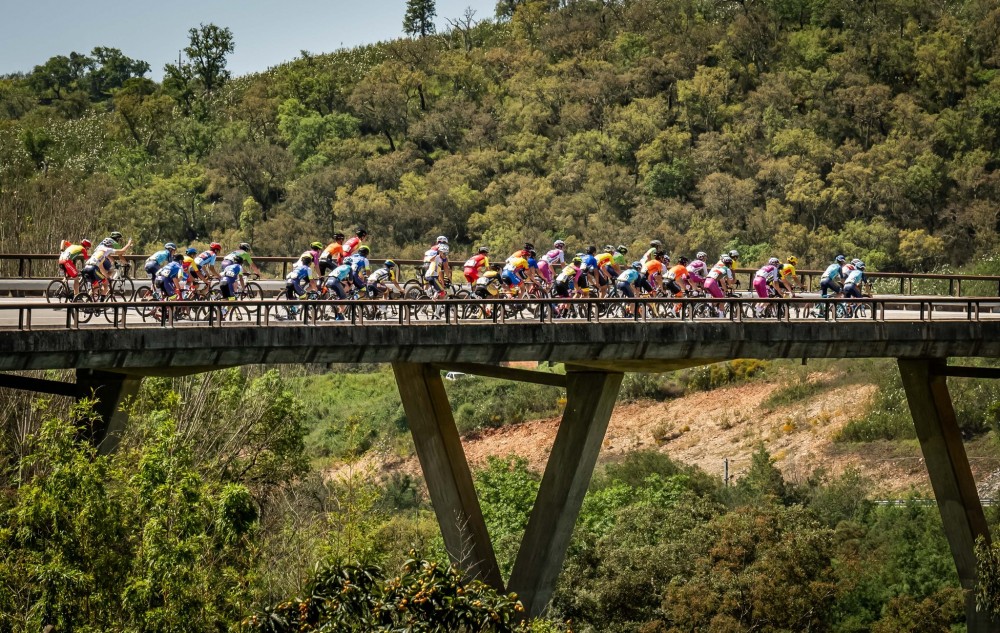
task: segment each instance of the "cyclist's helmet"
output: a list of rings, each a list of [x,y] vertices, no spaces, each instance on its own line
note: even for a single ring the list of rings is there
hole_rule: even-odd
[[[589,245],[587,249],[587,254],[590,255],[594,254],[597,250],[596,246],[592,245]]]
[[[186,254],[190,256],[196,255],[198,252],[196,248],[192,247],[188,247],[186,250]]]
[[[90,248],[92,245],[91,241],[87,239],[83,239],[82,241],[81,239],[81,245],[85,248]]]
[[[855,258],[851,260],[851,264],[857,268],[859,264],[863,264],[862,260],[858,259],[859,258]]]
[[[362,238],[366,237],[368,234],[366,228],[362,227],[358,227],[356,231],[356,233],[357,237]]]
[[[671,261],[669,255],[663,253],[662,257],[663,261],[668,262],[670,262]]]
[[[797,266],[797,257],[793,256],[789,256],[786,261],[793,266]]]
[[[776,266],[780,265],[780,259],[776,257],[772,257],[768,260],[768,264],[772,266]]]
[[[651,248],[654,248],[659,249],[662,247],[662,243],[658,240],[653,240],[649,243]]]
[[[175,251],[177,248],[176,244],[175,244],[171,242],[168,242],[163,245],[166,250]]]
[[[856,262],[855,267],[860,270],[865,270],[865,266],[864,262],[860,260],[856,260]]]
[[[212,242],[214,243],[211,243],[209,249],[217,253],[221,252],[222,248],[221,244],[216,242]]]
[[[628,249],[627,247],[623,245],[619,245],[616,250],[617,250],[617,252],[623,255],[627,254],[628,253]]]
[[[490,249],[486,246],[480,246],[478,250],[478,252],[484,254],[488,254]]]
[[[173,261],[178,263],[183,262],[184,258],[184,255],[180,253],[175,253],[173,257]]]
[[[394,261],[392,260],[386,260],[384,263],[384,267],[387,268],[392,268],[396,265]]]
[[[583,254],[581,253],[576,254],[572,260],[573,264],[582,264],[582,260]]]
[[[703,261],[703,262],[707,260],[707,253],[701,251],[696,254],[696,259]]]
[[[448,239],[447,237],[442,235],[437,237],[436,242],[439,244],[449,244]]]
[[[528,257],[528,258],[533,259],[537,258],[537,253],[535,250],[531,250],[527,253]]]
[[[837,255],[835,259],[836,262],[842,264],[846,262],[846,259],[844,255]]]
[[[738,260],[740,256],[739,252],[735,249],[729,251],[729,256],[733,258],[734,260]]]
[[[613,253],[615,248],[611,245],[606,245],[604,248],[604,252],[607,253]]]
[[[315,241],[310,244],[310,247],[316,250],[321,250],[325,247],[324,246],[321,242],[317,241]]]
[[[115,231],[110,234],[110,238],[113,240],[119,240],[123,238],[123,237],[122,233],[118,231]]]
[[[638,270],[642,269],[642,265],[640,261],[635,261],[631,263],[631,268]]]
[[[565,248],[565,242],[560,239],[555,241],[553,245],[555,247],[553,248],[561,249]]]
[[[239,249],[243,250],[248,252],[251,251],[251,247],[249,243],[244,242],[239,244]]]
[[[445,244],[441,244],[438,249],[438,253],[444,255],[448,254],[450,251],[449,245]]]
[[[687,257],[681,256],[678,261],[679,264],[685,266],[689,263],[689,259]]]
[[[108,247],[113,247],[115,243],[113,239],[109,237],[110,238],[106,238],[101,242],[101,246]]]
[[[534,246],[532,243],[526,242],[523,247],[523,250],[528,251],[534,250]]]
[[[336,240],[341,240],[345,239],[345,235],[339,232],[334,234],[333,239]]]
[[[366,246],[363,246],[358,249],[358,253],[364,256],[366,256],[370,253],[370,249]],[[447,250],[444,251],[447,252]]]
[[[733,262],[733,258],[728,255],[724,255],[721,260],[723,264],[727,265],[728,266],[732,264]]]
[[[305,254],[301,256],[300,261],[303,263],[309,264],[313,262],[313,258],[311,254]]]

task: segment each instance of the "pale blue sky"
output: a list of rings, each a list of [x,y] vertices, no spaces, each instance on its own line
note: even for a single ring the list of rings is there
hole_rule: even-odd
[[[259,71],[296,57],[301,50],[319,53],[400,36],[406,0],[159,0],[4,0],[0,4],[4,18],[0,25],[0,74],[29,71],[52,56],[72,52],[88,53],[96,46],[117,47],[130,57],[147,61],[153,67],[149,77],[160,80],[164,63],[176,60],[178,52],[188,43],[188,29],[209,22],[232,29],[236,48],[229,61],[229,69],[236,75]],[[476,9],[476,19],[493,18],[496,0],[437,0],[437,25],[440,31],[447,25],[445,18],[460,18],[467,6]]]

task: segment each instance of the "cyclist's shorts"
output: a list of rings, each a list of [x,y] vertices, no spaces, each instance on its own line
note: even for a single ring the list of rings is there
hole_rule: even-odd
[[[437,277],[431,277],[429,278],[425,278],[425,280],[437,293],[443,292],[442,288]]]
[[[76,278],[79,274],[79,273],[72,260],[63,260],[59,262],[62,269],[67,277],[72,278]]]
[[[650,283],[647,275],[641,275],[639,279],[635,283],[635,287],[639,290],[648,293],[652,293],[653,289]]]
[[[479,276],[478,268],[466,267],[463,271],[466,279],[468,283],[474,284],[478,280]]]
[[[767,287],[767,281],[764,277],[756,276],[753,281],[753,287],[756,293],[759,298],[768,298],[769,295]]]
[[[503,280],[513,287],[520,285],[523,281],[517,274],[511,271],[503,271],[501,276]]]
[[[694,273],[689,272],[688,275],[689,281],[694,284],[698,284],[703,285],[706,279]]]
[[[704,287],[705,291],[713,297],[716,298],[723,298],[724,294],[717,280],[713,278],[708,278],[705,282]]]
[[[106,258],[103,262],[103,268],[106,272],[110,272],[112,270],[113,264],[110,257]]]
[[[296,281],[286,281],[285,295],[288,300],[295,300],[302,296],[305,292],[300,283]]]
[[[321,277],[326,275],[327,272],[337,267],[337,264],[331,259],[320,259],[318,262],[318,270]]]
[[[542,278],[548,283],[551,284],[553,280],[553,272],[551,266],[549,262],[543,259],[539,259],[537,262],[537,269]]]
[[[233,288],[231,280],[223,280],[219,285],[219,289],[222,297],[227,300],[231,299],[235,297],[235,292]]]
[[[101,282],[103,279],[103,277],[96,266],[86,266],[83,271],[83,277],[90,282],[94,284]]]
[[[630,283],[622,282],[618,282],[615,287],[625,296],[631,298],[635,298],[635,293]]]
[[[175,295],[177,291],[176,289],[176,285],[173,279],[158,277],[154,280],[155,287],[162,290],[164,297],[171,297]]]
[[[610,279],[611,280],[615,279],[618,275],[610,264],[607,264],[604,269],[604,277],[601,281],[601,285],[606,285]]]
[[[366,286],[366,294],[369,299],[377,299],[381,298],[385,291],[377,284],[370,284]]]
[[[328,279],[326,283],[326,287],[336,295],[340,299],[346,299],[346,293],[340,280],[334,277]]]
[[[556,281],[553,288],[553,292],[556,297],[566,298],[570,298],[570,291],[569,284],[565,282]]]
[[[675,280],[667,280],[664,285],[665,289],[669,292],[675,296],[681,296],[683,293],[683,291],[679,285],[677,284]]]
[[[862,293],[856,284],[845,284],[843,291],[845,297],[856,298],[862,298]]]

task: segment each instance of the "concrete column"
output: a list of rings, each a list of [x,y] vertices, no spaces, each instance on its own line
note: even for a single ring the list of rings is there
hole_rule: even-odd
[[[469,468],[440,373],[428,364],[393,363],[392,367],[431,499],[442,533],[446,548],[452,561],[472,576],[502,591],[503,581],[493,547],[484,520]]]
[[[997,623],[975,609],[976,558],[974,551],[975,539],[981,535],[990,543],[989,530],[956,419],[945,376],[934,369],[943,367],[944,360],[910,360],[899,359],[898,363],[904,388],[952,554],[955,562],[961,584],[966,591],[967,624],[969,633],[985,633],[1000,630]]]
[[[525,607],[527,615],[533,617],[542,613],[550,601],[591,478],[623,377],[621,372],[567,371],[567,405],[540,486],[539,490],[509,583],[509,590],[517,593]]]
[[[94,409],[97,418],[90,433],[90,439],[97,446],[101,454],[108,454],[117,447],[128,421],[128,412],[121,409],[122,402],[137,395],[141,382],[141,377],[105,371],[77,369],[77,385],[80,390],[80,397],[98,399]]]

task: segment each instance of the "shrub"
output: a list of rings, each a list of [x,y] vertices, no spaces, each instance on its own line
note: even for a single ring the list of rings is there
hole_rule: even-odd
[[[759,376],[770,366],[770,362],[754,359],[739,359],[731,361],[704,366],[691,370],[686,374],[685,381],[689,391],[704,391],[716,389],[733,383],[749,381]]]

